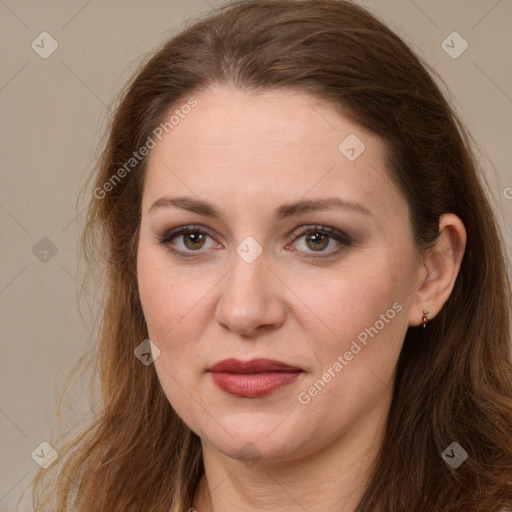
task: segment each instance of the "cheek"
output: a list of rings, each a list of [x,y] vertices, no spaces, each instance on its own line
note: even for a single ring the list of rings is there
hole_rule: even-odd
[[[339,414],[347,414],[350,410],[355,417],[371,405],[387,387],[392,388],[392,378],[407,328],[406,304],[404,304],[404,291],[407,287],[407,267],[401,267],[402,273],[398,275],[397,266],[384,258],[370,266],[345,272],[341,278],[321,281],[316,288],[303,289],[302,294],[308,294],[308,305],[315,314],[307,316],[315,322],[301,325],[309,334],[311,348],[314,352],[317,365],[303,390],[307,396],[302,395],[305,402],[309,397],[319,405],[335,403],[340,404],[340,413],[333,411],[333,418],[341,421]]]
[[[371,327],[377,322],[382,331],[387,330],[392,324],[396,324],[395,317],[400,316],[397,312],[398,306],[393,309],[393,305],[400,302],[402,296],[400,282],[382,267],[377,269],[373,271],[357,271],[353,268],[349,273],[345,270],[342,277],[338,279],[332,277],[320,280],[313,287],[310,283],[303,283],[301,290],[297,290],[297,295],[307,298],[306,303],[310,311],[310,317],[326,337],[323,345],[329,350],[342,348],[348,344],[362,332]],[[386,318],[381,320],[381,314]],[[381,325],[384,320],[385,328]]]
[[[197,341],[201,337],[208,314],[205,307],[205,293],[210,287],[203,282],[199,285],[189,274],[186,278],[170,265],[165,252],[148,245],[141,245],[139,249],[137,268],[140,299],[148,329],[149,338],[160,348],[160,356],[154,361],[157,373],[168,396],[181,396],[183,389],[179,386],[184,384],[189,391],[194,388],[194,380],[204,369],[203,355],[197,350]]]
[[[150,257],[150,254],[142,249],[139,253],[137,269],[139,293],[142,307],[151,339],[155,341],[162,338],[164,333],[163,329],[164,325],[169,325],[170,316],[174,316],[173,309],[176,303],[173,299],[174,291],[174,287],[166,283],[165,275]]]
[[[139,247],[137,266],[137,270],[139,293],[142,306],[150,335],[156,342],[165,343],[173,337],[173,333],[186,318],[200,298],[198,292],[191,279],[180,279],[175,270],[169,265],[169,260],[161,249],[142,244]]]
[[[156,251],[149,247],[140,246],[138,255],[137,270],[140,299],[148,329],[149,338],[160,350],[159,357],[153,362],[158,378],[171,405],[180,411],[185,408],[185,403],[188,395],[183,392],[184,388],[193,393],[194,386],[192,373],[195,369],[193,362],[194,355],[193,344],[189,342],[191,333],[186,330],[188,318],[187,313],[191,309],[186,298],[183,293],[183,287],[177,284],[175,279],[171,279],[169,270]]]

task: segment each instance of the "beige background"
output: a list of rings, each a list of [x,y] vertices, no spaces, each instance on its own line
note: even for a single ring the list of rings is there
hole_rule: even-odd
[[[57,1],[0,0],[0,31],[2,35],[0,77],[1,144],[0,217],[2,264],[0,270],[1,353],[0,414],[0,511],[15,511],[18,497],[38,467],[30,455],[41,442],[50,439],[53,406],[60,384],[88,342],[89,329],[77,310],[76,291],[81,288],[77,272],[77,242],[83,216],[75,204],[85,170],[89,168],[103,132],[109,106],[140,58],[173,33],[182,21],[222,3],[211,0],[151,0],[147,2],[83,0]],[[508,0],[360,0],[361,4],[378,14],[442,75],[449,90],[450,98],[478,143],[480,158],[491,187],[496,209],[506,235],[509,254],[512,246],[511,226],[512,198],[511,146],[512,106],[512,3]],[[456,30],[470,45],[458,59],[451,58],[443,49],[441,43]],[[44,60],[30,45],[45,30],[59,43],[56,51]],[[46,263],[34,255],[33,246],[48,250],[43,237],[49,238],[58,252],[46,254]],[[75,414],[79,419],[81,403],[77,401]],[[19,510],[30,510],[25,504]]]

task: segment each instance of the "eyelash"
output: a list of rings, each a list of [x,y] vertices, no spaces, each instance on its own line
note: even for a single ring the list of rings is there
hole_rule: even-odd
[[[294,237],[290,243],[292,243],[303,236],[309,234],[321,234],[340,243],[341,247],[330,251],[325,254],[318,253],[313,256],[304,256],[307,258],[324,258],[331,257],[339,252],[343,247],[347,247],[352,244],[352,240],[349,236],[342,232],[326,226],[312,225],[314,226],[302,226],[294,231],[290,236]],[[157,237],[159,244],[165,246],[172,253],[180,257],[187,258],[197,258],[202,256],[201,249],[194,251],[183,251],[172,248],[171,242],[174,238],[188,234],[195,233],[208,236],[213,239],[213,237],[208,230],[203,229],[201,226],[190,225],[188,226],[182,226],[171,230]]]

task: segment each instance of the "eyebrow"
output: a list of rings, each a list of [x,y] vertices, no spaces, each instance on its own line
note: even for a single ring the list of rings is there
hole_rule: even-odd
[[[369,209],[358,203],[337,197],[312,200],[301,200],[294,202],[281,205],[275,211],[273,215],[273,222],[277,222],[286,218],[300,215],[304,213],[316,212],[323,210],[339,209],[354,212],[361,213],[368,216],[373,216]],[[148,213],[158,208],[167,207],[173,207],[182,209],[202,215],[214,218],[221,219],[222,215],[215,205],[209,202],[189,197],[161,197],[152,204],[148,211]]]

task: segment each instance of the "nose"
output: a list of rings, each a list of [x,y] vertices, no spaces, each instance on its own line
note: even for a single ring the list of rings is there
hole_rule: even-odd
[[[250,336],[266,328],[277,328],[284,322],[286,310],[283,301],[283,294],[284,284],[278,277],[275,271],[269,267],[264,253],[251,263],[247,262],[235,252],[233,266],[219,285],[221,286],[220,297],[216,310],[216,320],[224,327],[244,336]]]

